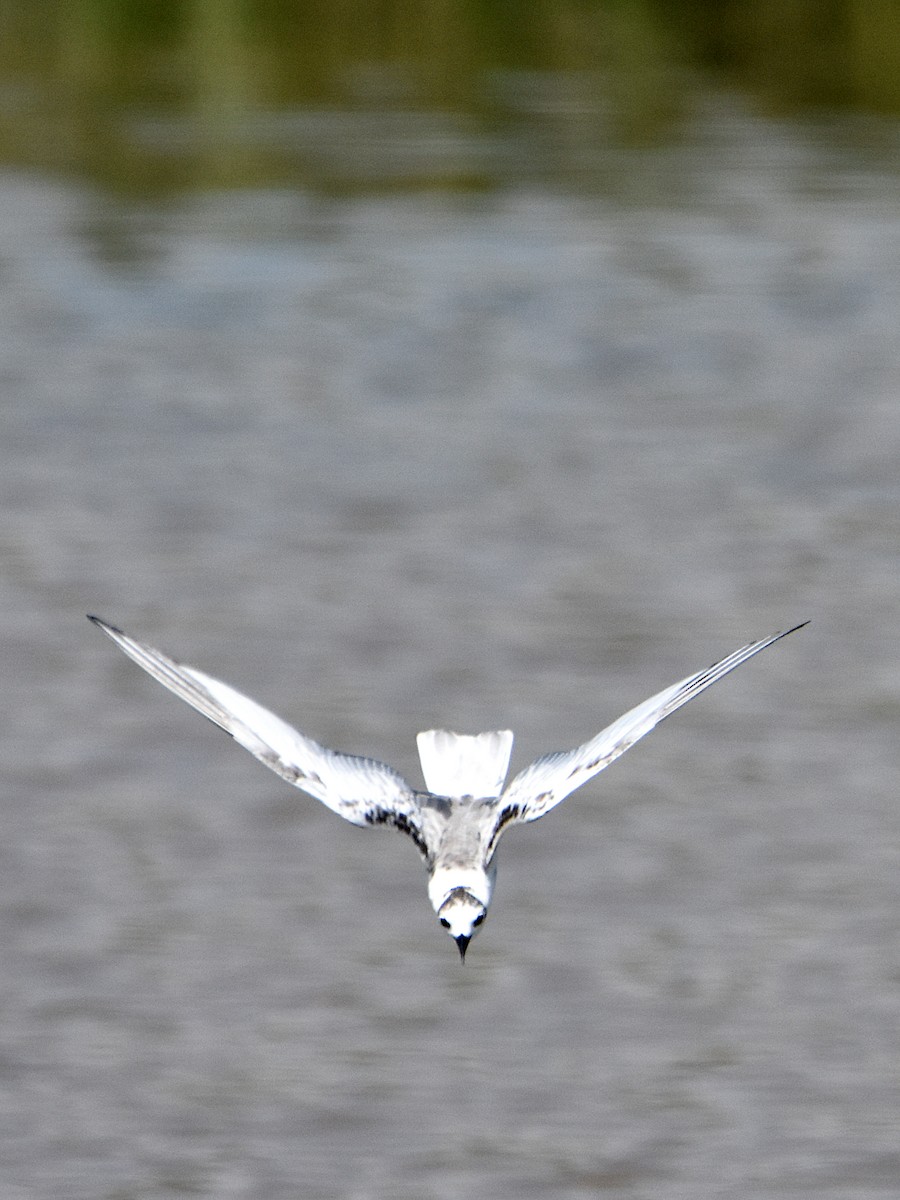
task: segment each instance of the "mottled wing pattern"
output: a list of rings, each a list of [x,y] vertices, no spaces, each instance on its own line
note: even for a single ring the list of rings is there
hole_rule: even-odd
[[[510,823],[536,820],[557,805],[571,793],[610,764],[672,713],[762,650],[809,622],[805,622],[790,629],[749,644],[709,667],[660,692],[628,712],[588,742],[570,751],[549,753],[539,758],[514,778],[495,804],[498,816],[490,844],[492,848],[505,827]]]
[[[282,778],[315,797],[340,816],[357,825],[389,825],[409,835],[426,858],[429,854],[419,803],[409,784],[392,768],[376,760],[343,754],[323,747],[232,687],[194,668],[175,662],[159,651],[132,638],[97,617],[89,618],[144,670],[226,732]]]

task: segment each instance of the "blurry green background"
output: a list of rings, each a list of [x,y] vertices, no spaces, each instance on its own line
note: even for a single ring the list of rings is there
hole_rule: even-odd
[[[813,109],[894,114],[900,109],[900,19],[892,0],[759,0],[755,4],[634,0],[527,3],[438,0],[395,0],[372,4],[276,0],[74,0],[37,3],[9,0],[0,7],[0,148],[4,163],[72,170],[124,190],[285,183],[342,191],[363,188],[490,188],[523,176],[600,189],[608,178],[597,144],[655,144],[677,137],[680,122],[690,117],[697,94],[740,88],[765,112],[782,115]]]

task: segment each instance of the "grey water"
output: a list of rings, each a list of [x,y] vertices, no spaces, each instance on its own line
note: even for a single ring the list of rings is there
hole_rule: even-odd
[[[819,137],[815,128],[711,108],[677,150],[646,159],[643,192],[621,199],[520,186],[479,198],[426,194],[331,198],[284,190],[196,194],[139,204],[36,172],[0,176],[0,666],[3,688],[0,872],[0,1192],[5,1200],[154,1200],[182,1196],[271,1200],[579,1200],[583,1197],[879,1200],[900,1194],[900,563],[900,188],[891,160]],[[633,704],[749,640],[809,617],[812,624],[730,676],[539,823],[506,834],[493,910],[464,965],[429,910],[418,855],[402,837],[352,827],[273,775],[135,668],[83,619],[90,610],[246,691],[325,744],[385,759],[418,784],[414,734],[425,727],[516,730],[513,770],[540,752],[581,742]]]

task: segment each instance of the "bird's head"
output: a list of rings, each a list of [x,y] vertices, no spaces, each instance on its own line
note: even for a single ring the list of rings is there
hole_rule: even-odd
[[[486,906],[465,888],[459,887],[451,892],[438,910],[438,916],[441,924],[456,942],[461,958],[464,959],[468,944],[478,931],[486,916],[487,911]]]

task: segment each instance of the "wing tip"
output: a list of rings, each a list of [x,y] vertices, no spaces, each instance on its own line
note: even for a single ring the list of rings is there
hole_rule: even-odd
[[[760,639],[760,643],[751,643],[751,645],[758,645],[760,649],[765,648],[811,624],[811,619],[806,619],[798,623],[783,630],[777,632],[764,639]]]
[[[110,635],[126,636],[122,630],[99,617],[88,612],[87,619],[104,632]]]
[[[775,635],[777,637],[784,637],[805,627],[811,624],[812,619],[808,618],[781,632]]]

